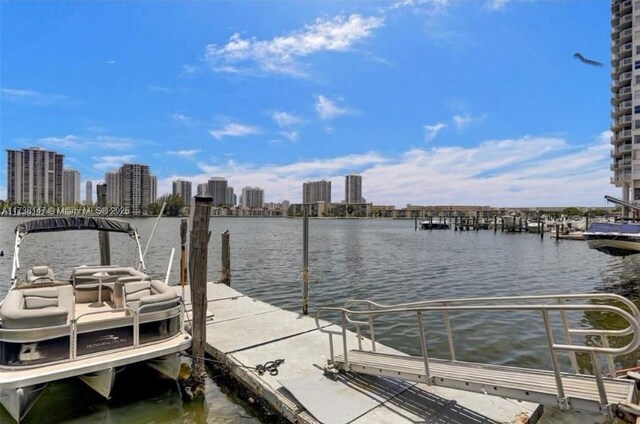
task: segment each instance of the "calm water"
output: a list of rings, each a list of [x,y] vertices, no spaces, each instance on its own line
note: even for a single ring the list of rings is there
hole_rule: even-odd
[[[621,294],[635,301],[640,300],[640,258],[614,258],[589,249],[585,242],[542,240],[534,234],[503,234],[494,232],[414,231],[414,221],[325,219],[310,221],[310,308],[312,313],[320,305],[339,304],[349,299],[366,298],[385,303],[395,303],[438,298],[538,294],[604,292]],[[98,422],[164,422],[217,422],[240,423],[257,421],[212,383],[207,386],[207,407],[183,404],[175,385],[145,374],[143,378],[125,377],[117,382],[113,401],[106,402],[74,381],[51,384],[31,414],[29,422]],[[296,312],[300,310],[302,247],[302,221],[290,219],[225,219],[212,219],[209,270],[209,280],[218,279],[220,270],[220,234],[228,228],[231,238],[232,287],[252,297]],[[458,360],[485,359],[497,364],[545,367],[548,361],[541,318],[535,314],[523,313],[497,315],[460,313],[452,317]],[[23,273],[31,263],[49,264],[58,272],[77,265],[98,263],[97,235],[91,231],[28,236],[22,248],[21,255]],[[172,282],[177,280],[179,265],[179,219],[165,219],[160,224],[147,255],[147,272],[155,277],[164,277],[172,247],[177,249],[172,270]],[[417,335],[412,321],[386,318],[376,324],[377,336],[386,344],[409,353],[418,352]],[[0,221],[0,249],[6,253],[0,260],[0,295],[4,295],[8,287],[13,251],[14,228],[22,219],[3,217]],[[446,357],[446,342],[440,316],[427,317],[430,347],[437,356]],[[113,261],[122,265],[133,264],[133,250],[126,236],[112,237]],[[154,219],[131,219],[141,234],[144,246],[153,226]],[[589,321],[589,316],[577,315],[569,318],[576,324]],[[634,364],[636,358],[628,357],[620,365]],[[608,326],[615,329],[618,323],[610,322]]]

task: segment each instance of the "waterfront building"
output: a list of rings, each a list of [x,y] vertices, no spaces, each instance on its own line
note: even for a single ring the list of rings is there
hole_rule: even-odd
[[[85,204],[87,205],[91,205],[93,204],[92,193],[92,182],[93,181],[89,180],[86,182],[85,197]]]
[[[107,197],[106,201],[108,206],[121,206],[121,197],[120,178],[120,174],[118,170],[114,171],[110,171],[105,174],[105,183],[107,187]]]
[[[63,205],[73,205],[80,202],[80,174],[77,170],[67,169],[63,169],[63,189],[62,193],[63,197]]]
[[[257,208],[263,208],[264,204],[264,190],[258,187],[244,187],[242,190],[241,204],[242,208],[248,209]]]
[[[43,150],[35,147],[19,150],[7,150],[7,200],[13,204],[28,204],[37,206],[47,204],[62,204],[63,178],[63,166],[64,156],[55,152]]]
[[[182,200],[184,205],[190,205],[191,201],[192,193],[192,185],[191,181],[183,180],[179,179],[173,181],[173,189],[172,194],[180,196]]]
[[[345,179],[345,198],[344,202],[352,204],[364,203],[362,196],[362,177],[354,173],[346,176]]]
[[[322,180],[320,181],[311,181],[303,183],[303,203],[306,204],[315,203],[321,201],[327,204],[331,204],[331,181]]]
[[[208,194],[208,183],[202,183],[197,185],[197,195],[200,196],[207,196]]]
[[[148,166],[139,164],[123,164],[119,170],[120,176],[121,202],[121,206],[128,207],[131,215],[141,215],[146,213],[148,205],[151,203],[151,180]]]
[[[234,191],[233,187],[227,187],[225,205],[231,206],[235,206],[236,202]]]
[[[155,203],[157,199],[157,178],[155,175],[151,174],[150,173],[149,177],[150,203]]]
[[[226,179],[222,177],[211,177],[208,182],[208,193],[213,199],[212,206],[222,206],[226,204],[228,183]]]
[[[634,47],[634,43],[640,42],[640,37],[634,34],[634,27],[640,27],[640,23],[634,23],[634,8],[636,15],[640,10],[640,6],[629,0],[611,0],[611,23],[612,27],[611,36],[611,74],[612,82],[611,87],[612,121],[611,130],[612,134],[611,143],[613,147],[611,151],[612,163],[611,168],[613,172],[611,183],[622,189],[622,198],[626,201],[640,201],[640,168],[632,162],[640,159],[640,46]]]

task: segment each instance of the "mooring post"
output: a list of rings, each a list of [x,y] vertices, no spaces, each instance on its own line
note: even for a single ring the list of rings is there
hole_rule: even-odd
[[[454,219],[454,231],[458,231],[458,218],[457,215]]]
[[[494,215],[494,233],[497,233],[497,215]]]
[[[225,284],[230,287],[231,281],[230,255],[230,240],[229,229],[222,233],[221,260],[221,283]]]
[[[519,220],[519,224],[518,231],[521,232],[522,232],[522,217],[520,217]]]
[[[501,217],[501,232],[504,232],[504,217]]]
[[[545,222],[541,220],[539,222],[540,229],[541,239],[544,239],[545,226]]]
[[[414,231],[417,231],[418,225],[418,218],[416,214],[415,219]]]
[[[195,196],[195,205],[190,239],[189,266],[192,312],[192,353],[194,357],[190,379],[190,384],[185,390],[188,396],[193,399],[204,394],[206,374],[204,363],[206,336],[207,286],[207,259],[210,234],[209,228],[212,197],[208,196]]]
[[[187,267],[186,246],[187,242],[188,220],[184,217],[181,221],[180,229],[181,247],[180,270],[180,282],[183,299],[184,297],[184,288],[187,282]]]
[[[589,224],[589,212],[586,212],[585,217],[586,220],[585,225],[585,231],[588,230]]]
[[[109,233],[105,231],[100,231],[98,235],[99,240],[100,258],[100,264],[103,266],[111,264],[110,255],[110,244]],[[103,208],[107,208],[107,185],[102,183],[96,185],[97,199],[97,206]]]
[[[559,224],[556,223],[555,230],[555,236],[557,242],[559,239]]]
[[[308,225],[309,221],[308,214],[308,205],[304,204],[303,225],[303,263],[302,280],[303,284],[302,297],[302,315],[308,315],[308,309],[309,281],[308,258],[308,246],[309,242]]]

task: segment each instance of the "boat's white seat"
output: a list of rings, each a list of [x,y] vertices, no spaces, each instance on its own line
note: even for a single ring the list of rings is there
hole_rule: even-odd
[[[17,289],[11,290],[0,307],[0,316],[3,328],[22,329],[48,327],[68,324],[69,312],[73,310],[73,291],[71,286],[28,289],[21,290]]]
[[[52,269],[45,265],[46,266],[35,266],[27,271],[27,281],[32,284],[35,281],[53,281],[54,277],[54,273]]]
[[[135,310],[143,306],[173,300],[178,301],[178,297],[174,288],[169,286],[158,280],[146,281],[129,282],[124,284],[123,291],[125,303],[126,306]],[[159,306],[158,308],[150,307],[145,308],[142,312],[149,312],[172,307],[172,304]]]

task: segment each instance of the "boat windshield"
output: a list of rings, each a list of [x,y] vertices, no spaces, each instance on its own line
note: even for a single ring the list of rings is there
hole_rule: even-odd
[[[15,275],[20,280],[24,280],[28,270],[35,266],[41,266],[46,265],[56,273],[69,273],[73,268],[84,265],[100,265],[100,254],[98,237],[99,231],[73,230],[57,232],[29,234],[21,241],[19,254],[20,268]],[[113,265],[138,267],[138,250],[137,243],[126,233],[109,233],[111,262]]]

